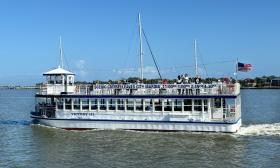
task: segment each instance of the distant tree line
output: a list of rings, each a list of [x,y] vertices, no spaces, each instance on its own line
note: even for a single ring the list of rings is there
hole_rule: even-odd
[[[265,76],[252,78],[248,78],[239,80],[239,84],[240,83],[242,87],[246,87],[259,88],[280,88],[280,77],[279,77],[272,75],[270,76]]]

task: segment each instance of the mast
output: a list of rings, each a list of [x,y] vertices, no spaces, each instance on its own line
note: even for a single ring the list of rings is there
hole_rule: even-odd
[[[197,54],[197,42],[195,38],[194,43],[194,50],[195,64],[195,74],[197,78],[198,75],[198,67]]]
[[[235,68],[235,73],[234,74],[236,82],[238,81],[238,75],[237,77],[238,73],[238,58],[236,58],[236,62],[234,63],[236,63]]]
[[[64,68],[63,61],[63,53],[62,40],[61,35],[59,39],[59,43],[60,57],[60,67],[63,68]]]
[[[141,71],[140,69],[141,75],[141,79],[143,83],[143,77],[144,79],[143,74],[143,52],[142,37],[142,32],[141,17],[139,12],[138,16],[139,28],[139,33],[140,47],[140,65]]]

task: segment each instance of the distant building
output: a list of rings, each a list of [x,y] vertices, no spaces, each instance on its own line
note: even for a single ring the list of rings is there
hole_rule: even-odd
[[[280,78],[275,78],[271,80],[271,86],[276,87],[280,87]]]
[[[254,79],[247,78],[245,79],[244,80],[243,86],[246,87],[256,87],[256,83]]]

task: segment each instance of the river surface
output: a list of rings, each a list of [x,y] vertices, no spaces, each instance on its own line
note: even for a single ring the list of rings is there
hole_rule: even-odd
[[[242,113],[243,125],[238,133],[234,134],[214,133],[162,132],[150,132],[110,130],[70,131],[52,128],[32,124],[28,114],[34,107],[34,98],[35,90],[0,90],[0,167],[48,167],[52,168],[59,167],[102,167],[106,168],[113,167],[129,167],[133,168],[158,167],[162,168],[189,167],[256,167],[263,167],[268,168],[275,167],[280,168],[280,90],[242,90]]]

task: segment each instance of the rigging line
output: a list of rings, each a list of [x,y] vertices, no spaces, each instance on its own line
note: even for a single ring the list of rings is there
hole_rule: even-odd
[[[68,60],[66,56],[65,51],[63,53],[65,54],[63,54],[66,65],[66,66],[70,71],[71,69],[69,65]]]
[[[201,61],[205,71],[207,77],[209,77],[208,74],[208,72],[204,63],[204,62],[199,46],[198,48],[198,54],[201,59]]]
[[[150,45],[146,36],[146,34],[143,28],[142,29],[142,30],[145,40],[147,44],[152,57],[157,70],[160,78],[162,81],[162,77],[160,72],[156,61],[153,53],[151,49]]]

